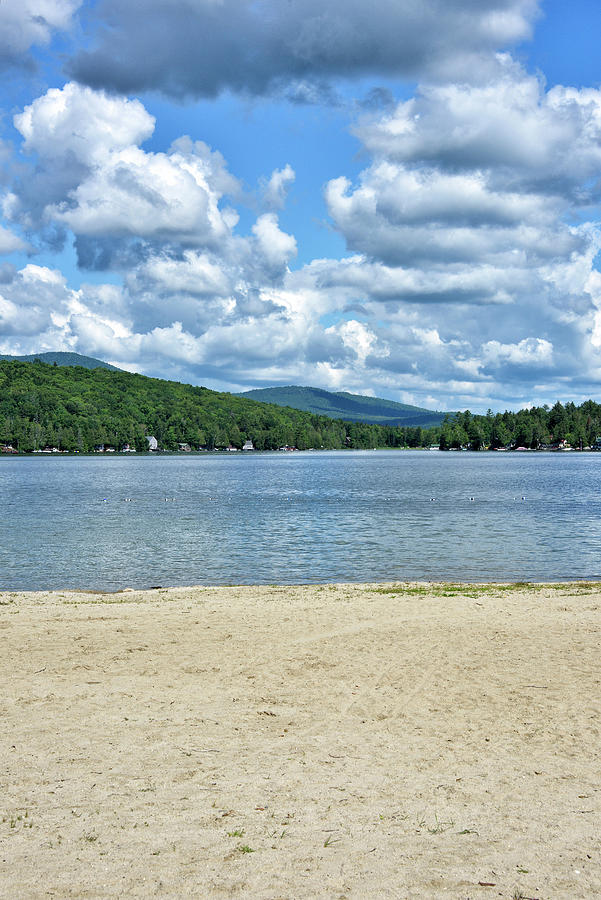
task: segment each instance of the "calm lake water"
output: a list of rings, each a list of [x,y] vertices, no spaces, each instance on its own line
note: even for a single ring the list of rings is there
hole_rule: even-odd
[[[0,552],[0,590],[76,588],[113,590],[129,586],[252,583],[309,583],[333,581],[430,580],[487,581],[601,579],[601,454],[551,454],[445,453],[421,451],[360,451],[256,454],[105,457],[0,458],[0,498],[2,513]]]

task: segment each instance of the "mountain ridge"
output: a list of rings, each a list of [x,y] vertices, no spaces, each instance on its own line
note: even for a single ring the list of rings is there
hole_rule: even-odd
[[[236,395],[247,398],[289,407],[332,418],[371,424],[431,427],[441,424],[447,413],[405,404],[390,400],[342,391],[334,392],[308,386],[288,385],[279,387],[253,389]]]
[[[81,366],[88,369],[104,368],[113,371],[123,371],[117,367],[104,361],[73,352],[57,351],[48,351],[39,353],[19,355],[0,354],[0,361],[11,361],[15,360],[23,362],[34,362],[37,360],[52,365],[56,363],[57,366]]]

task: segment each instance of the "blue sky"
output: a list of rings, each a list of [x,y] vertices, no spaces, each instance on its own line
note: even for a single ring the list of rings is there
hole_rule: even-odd
[[[590,0],[486,0],[371,0],[264,0],[259,4],[246,0],[5,0],[0,6],[2,113],[0,120],[0,354],[63,349],[96,356],[130,370],[227,390],[295,383],[376,395],[438,409],[496,410],[600,396],[601,284],[597,255],[601,234],[601,75],[595,43],[601,29],[601,8]]]

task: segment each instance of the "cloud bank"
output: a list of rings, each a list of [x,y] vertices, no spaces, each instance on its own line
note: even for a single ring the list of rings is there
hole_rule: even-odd
[[[142,104],[72,83],[42,95],[14,118],[26,151],[36,155],[36,173],[25,191],[16,186],[4,202],[12,225],[59,227],[73,234],[82,268],[122,271],[124,285],[87,286],[72,292],[58,274],[29,264],[3,286],[0,332],[23,352],[41,335],[44,347],[59,345],[153,372],[194,381],[219,377],[235,387],[303,379],[332,387],[390,392],[401,383],[406,399],[436,396],[441,407],[463,402],[475,406],[496,397],[549,396],[586,367],[590,384],[597,384],[601,302],[600,279],[593,266],[599,243],[597,228],[576,218],[598,202],[598,186],[593,177],[600,160],[601,91],[552,89],[504,57],[496,79],[484,85],[428,86],[392,109],[363,116],[354,127],[372,160],[354,182],[339,176],[325,185],[325,200],[332,223],[347,243],[349,257],[321,260],[293,269],[297,248],[295,237],[281,229],[277,214],[296,175],[289,164],[265,177],[261,190],[267,208],[243,234],[232,202],[242,191],[220,153],[182,136],[164,153],[143,149],[155,123]],[[500,140],[507,121],[520,141]]]
[[[280,90],[301,101],[327,97],[326,86],[336,79],[352,79],[372,75],[408,78],[443,77],[467,78],[489,64],[491,52],[529,37],[538,7],[536,0],[428,0],[417,4],[393,0],[327,0],[296,0],[292,3],[270,0],[255,3],[251,0],[199,0],[192,4],[184,0],[139,0],[135,4],[118,0],[103,0],[97,11],[99,29],[93,46],[78,53],[69,65],[70,76],[90,86],[125,93],[157,90],[175,97],[215,97],[226,90],[260,96]]]

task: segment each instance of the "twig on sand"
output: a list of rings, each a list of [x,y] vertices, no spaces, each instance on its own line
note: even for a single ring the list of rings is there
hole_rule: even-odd
[[[204,753],[221,752],[216,748],[188,748],[178,747],[183,754],[189,755],[194,752],[197,753]]]

